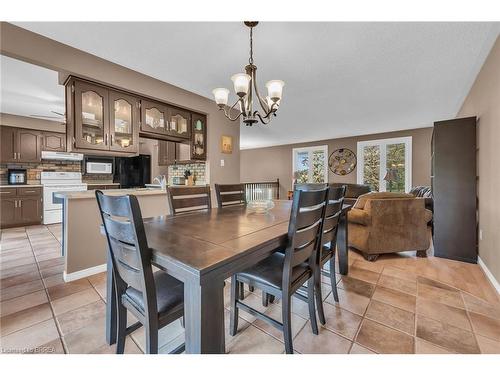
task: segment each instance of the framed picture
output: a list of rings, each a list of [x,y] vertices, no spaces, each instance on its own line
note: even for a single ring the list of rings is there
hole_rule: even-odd
[[[232,152],[232,136],[221,135],[221,151],[222,153],[231,154]]]

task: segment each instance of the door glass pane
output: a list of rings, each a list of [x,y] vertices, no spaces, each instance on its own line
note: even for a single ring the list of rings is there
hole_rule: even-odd
[[[324,150],[317,150],[312,152],[312,179],[311,183],[326,183],[325,169],[326,157]]]
[[[296,152],[294,171],[295,169],[294,178],[298,183],[307,183],[309,178],[309,151]]]
[[[380,148],[377,144],[372,146],[367,146],[363,147],[363,183],[370,185],[373,191],[379,191],[380,187],[379,185],[380,175]]]
[[[82,93],[81,99],[82,101],[82,138],[88,143],[96,145],[104,143],[104,127],[103,123],[104,117],[104,99],[100,95],[93,91],[87,91]]]
[[[163,112],[154,107],[150,108],[146,108],[146,125],[150,126],[151,128],[160,130],[165,128],[165,121]]]
[[[182,115],[178,114],[176,115],[171,117],[170,126],[170,130],[175,132],[179,134],[183,134],[188,132],[188,128],[187,118],[184,118]]]
[[[133,142],[132,119],[132,105],[127,101],[123,99],[119,99],[114,101],[114,133],[115,139],[113,140],[113,144],[116,144],[122,147],[127,147],[131,146]]]
[[[398,143],[396,144],[388,144],[386,148],[386,166],[387,170],[384,179],[386,182],[386,191],[397,192],[405,192],[405,143]]]

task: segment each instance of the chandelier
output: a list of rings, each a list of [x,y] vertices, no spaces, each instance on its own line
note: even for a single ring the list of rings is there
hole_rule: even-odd
[[[253,28],[259,23],[255,21],[245,21],[244,24],[250,28],[250,51],[249,64],[245,66],[245,73],[237,73],[231,77],[234,87],[235,92],[238,97],[237,101],[228,110],[227,106],[229,94],[229,90],[225,88],[217,88],[212,91],[218,108],[224,112],[225,117],[232,121],[237,121],[241,115],[242,120],[247,126],[251,126],[259,121],[264,124],[268,124],[273,116],[275,116],[280,104],[284,82],[280,80],[272,80],[266,83],[266,85],[268,95],[264,98],[258,92],[256,80],[256,73],[257,67],[254,63],[253,58]],[[263,113],[253,109],[254,91]],[[230,113],[238,104],[240,112],[235,118],[230,117]]]

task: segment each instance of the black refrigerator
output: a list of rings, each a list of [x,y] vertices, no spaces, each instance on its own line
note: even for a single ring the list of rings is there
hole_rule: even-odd
[[[133,157],[116,157],[115,160],[113,183],[120,183],[120,188],[128,188],[143,187],[151,182],[151,155],[141,155]]]

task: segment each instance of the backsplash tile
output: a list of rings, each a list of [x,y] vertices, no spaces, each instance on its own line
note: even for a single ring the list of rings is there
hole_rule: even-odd
[[[206,182],[206,167],[205,163],[193,163],[191,164],[182,164],[172,165],[168,167],[168,184],[172,184],[173,177],[184,177],[184,170],[190,170],[192,175],[195,177],[195,181],[199,182],[201,181]]]
[[[27,173],[27,184],[40,184],[41,172],[44,171],[78,172],[81,172],[81,163],[77,161],[49,161],[51,162],[23,163],[4,163],[0,164],[0,184],[4,185],[8,183],[8,169],[26,169]]]

